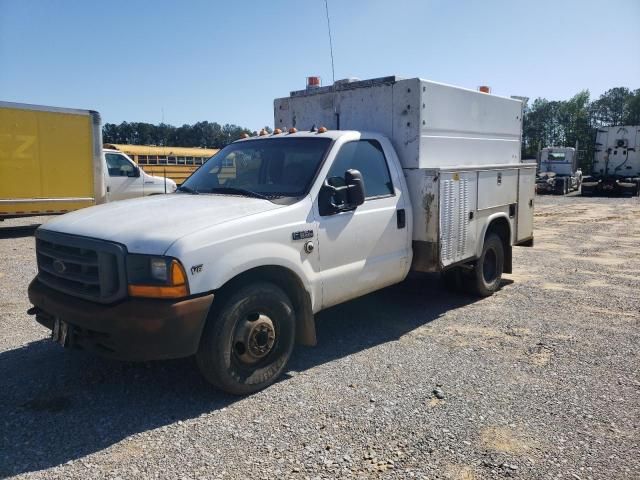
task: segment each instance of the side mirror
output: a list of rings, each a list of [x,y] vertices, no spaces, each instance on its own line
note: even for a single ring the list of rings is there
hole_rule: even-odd
[[[133,177],[135,178],[140,177],[140,168],[138,167],[134,167],[133,170],[127,172],[127,177]]]
[[[347,187],[347,200],[349,205],[354,208],[363,204],[365,200],[365,194],[364,183],[361,172],[354,169],[350,169],[345,172],[345,180]]]
[[[319,205],[320,215],[324,216],[346,211],[354,210],[358,206],[364,203],[365,197],[364,182],[361,174],[358,170],[352,169],[345,172],[344,178],[340,177],[333,177],[326,179],[320,191],[319,200]]]

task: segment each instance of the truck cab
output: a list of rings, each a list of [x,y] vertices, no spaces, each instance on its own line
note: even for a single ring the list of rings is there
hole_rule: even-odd
[[[538,171],[536,179],[536,188],[539,193],[551,193],[563,195],[575,190],[579,190],[582,182],[582,172],[578,165],[577,152],[575,148],[569,147],[546,147],[539,152],[538,167]]]
[[[104,149],[103,154],[106,165],[105,169],[107,190],[107,200],[112,201],[166,193],[172,193],[177,188],[176,183],[172,180],[167,178],[149,175],[130,158],[125,154],[117,150],[111,149]]]

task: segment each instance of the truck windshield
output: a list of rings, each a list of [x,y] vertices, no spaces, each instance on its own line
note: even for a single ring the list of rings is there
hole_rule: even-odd
[[[183,183],[179,190],[189,193],[215,193],[243,195],[264,198],[305,196],[331,142],[330,138],[268,138],[240,142],[229,145],[212,157],[199,169]]]
[[[566,157],[565,153],[557,152],[549,152],[547,160],[553,162],[564,162]]]

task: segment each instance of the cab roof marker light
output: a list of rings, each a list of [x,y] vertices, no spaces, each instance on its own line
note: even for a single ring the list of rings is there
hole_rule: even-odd
[[[280,128],[276,128],[273,132],[273,135],[278,135],[282,133],[282,130]]]
[[[329,130],[326,127],[322,126],[318,129],[318,134],[326,133]]]
[[[259,136],[264,136],[268,135],[268,133],[265,129],[261,129],[259,133]]]
[[[293,127],[288,130],[289,135],[290,134],[292,134],[297,133],[297,129],[294,127]]]

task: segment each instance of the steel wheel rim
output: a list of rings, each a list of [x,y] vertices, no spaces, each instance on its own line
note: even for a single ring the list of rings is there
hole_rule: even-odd
[[[276,344],[277,336],[275,324],[267,314],[254,312],[244,316],[236,325],[232,341],[232,347],[234,355],[240,363],[247,365],[253,365],[265,359],[273,351]]]

